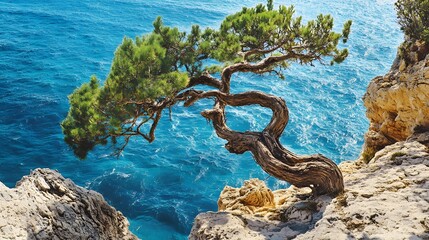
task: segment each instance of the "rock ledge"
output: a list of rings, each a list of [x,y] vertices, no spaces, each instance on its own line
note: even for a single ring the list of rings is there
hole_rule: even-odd
[[[128,229],[129,224],[126,218],[107,203],[99,193],[79,187],[73,183],[70,179],[66,179],[57,172],[49,169],[36,169],[29,175],[24,177],[16,184],[16,188],[9,188],[0,182],[0,235],[2,239],[138,239]]]
[[[345,193],[333,199],[325,196],[313,198],[303,189],[294,188],[272,191],[268,190],[262,181],[252,179],[241,189],[226,187],[221,194],[219,207],[221,212],[211,212],[199,214],[196,218],[189,238],[193,240],[236,239],[250,239],[254,240],[281,239],[429,239],[429,151],[427,147],[417,142],[399,142],[386,147],[377,153],[368,164],[360,164],[356,161],[339,164],[344,175],[345,185]],[[261,202],[260,206],[255,206],[254,202]],[[253,190],[248,186],[254,186]]]

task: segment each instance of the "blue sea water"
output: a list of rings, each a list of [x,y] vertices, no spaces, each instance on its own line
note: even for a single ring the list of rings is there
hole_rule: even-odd
[[[198,213],[217,209],[217,198],[224,185],[240,186],[245,179],[256,177],[264,179],[272,189],[287,187],[287,183],[271,178],[256,165],[250,154],[232,155],[223,148],[224,141],[216,137],[212,127],[199,115],[200,111],[210,106],[210,101],[203,101],[189,108],[174,107],[171,120],[167,118],[162,120],[157,131],[157,140],[151,145],[141,139],[133,140],[119,159],[108,156],[109,149],[97,149],[84,161],[79,161],[64,143],[59,124],[68,112],[67,95],[94,74],[103,79],[107,76],[114,51],[124,36],[134,37],[151,31],[153,18],[162,14],[165,23],[188,31],[193,23],[207,27],[217,27],[225,16],[240,10],[242,6],[253,6],[260,1],[170,0],[163,1],[147,0],[43,0],[0,0],[0,181],[11,187],[24,175],[38,167],[54,168],[78,184],[102,193],[107,201],[123,213],[130,221],[132,231],[142,239],[187,239],[194,218]],[[232,86],[235,92],[255,89],[278,95],[286,100],[290,109],[290,122],[281,140],[286,147],[298,153],[321,153],[339,162],[357,158],[362,146],[364,133],[368,126],[361,99],[371,78],[388,71],[396,53],[396,48],[403,38],[397,24],[392,0],[308,1],[279,1],[275,4],[295,5],[298,13],[308,20],[322,13],[334,15],[338,31],[346,19],[353,19],[353,24],[349,42],[344,46],[350,49],[350,56],[343,64],[331,67],[318,66],[314,67],[294,65],[286,72],[286,80],[242,74],[234,76]],[[257,107],[247,108],[228,108],[228,123],[232,128],[240,130],[261,130],[270,119],[270,111]]]

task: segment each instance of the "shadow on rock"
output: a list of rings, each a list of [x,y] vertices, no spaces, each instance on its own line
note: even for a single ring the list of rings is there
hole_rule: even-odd
[[[310,189],[300,189],[293,187],[275,191],[271,191],[262,180],[252,179],[245,182],[242,188],[234,188],[226,186],[220,195],[218,203],[219,212],[214,212],[202,213],[196,217],[189,239],[259,239],[263,240],[282,239],[291,239],[314,228],[317,221],[321,219],[326,206],[332,201],[332,197],[322,196],[316,198],[312,198]]]

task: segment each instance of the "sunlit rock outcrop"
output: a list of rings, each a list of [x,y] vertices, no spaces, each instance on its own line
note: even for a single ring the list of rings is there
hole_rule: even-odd
[[[311,189],[307,188],[298,189],[294,187],[273,191],[266,187],[265,183],[258,179],[253,179],[244,182],[242,188],[234,188],[226,186],[220,195],[218,202],[219,212],[209,212],[198,215],[191,232],[190,239],[278,239],[282,239],[294,237],[305,232],[310,229],[321,216],[317,214],[320,210],[324,208],[331,198],[327,197],[321,197],[311,200],[307,200],[311,195]]]
[[[241,188],[234,188],[226,186],[221,193],[218,201],[218,205],[219,211],[223,211],[223,210],[244,212],[248,213],[263,212],[267,211],[275,206],[274,199],[274,195],[270,189],[266,187],[265,183],[258,179],[252,179],[244,182],[244,186]]]
[[[367,110],[366,114],[370,122],[370,126],[368,131],[365,136],[365,145],[363,151],[362,158],[365,162],[369,161],[376,152],[384,147],[393,143],[411,138],[425,144],[429,143],[429,111],[429,47],[419,42],[412,44],[406,42],[400,48],[397,58],[394,63],[391,70],[388,74],[374,78],[370,83],[363,99]],[[406,44],[408,51],[403,49]]]
[[[48,169],[36,169],[29,175],[24,177],[17,183],[15,188],[9,188],[0,182],[0,239],[138,239],[128,230],[129,222],[120,212],[109,206],[100,194],[77,186],[69,179],[63,178],[58,172]]]
[[[261,211],[249,211],[239,195],[235,195],[240,207],[226,208],[217,213],[211,212],[201,214],[197,216],[189,239],[319,239],[429,239],[429,155],[427,147],[415,141],[413,142],[399,142],[389,146],[378,152],[367,165],[359,165],[355,162],[345,162],[340,165],[345,181],[345,193],[333,199],[325,196],[313,198],[304,190],[299,190],[293,187],[283,190],[273,191],[275,205],[261,209]],[[257,195],[259,188],[252,188]],[[250,180],[261,185],[260,181]],[[233,198],[228,198],[228,202],[233,201]],[[223,192],[221,198],[226,194]]]

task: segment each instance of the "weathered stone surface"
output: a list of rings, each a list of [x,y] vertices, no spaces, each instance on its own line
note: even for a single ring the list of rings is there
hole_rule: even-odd
[[[128,229],[129,224],[127,220],[120,212],[109,206],[100,194],[77,186],[70,179],[64,179],[58,172],[47,169],[36,169],[28,176],[23,177],[17,184],[15,188],[9,188],[0,182],[0,239],[137,239]]]
[[[273,191],[275,206],[260,212],[251,213],[237,209],[226,209],[222,212],[214,213],[203,213],[197,216],[189,238],[194,239],[339,239],[429,239],[429,152],[427,147],[417,142],[398,142],[376,153],[368,164],[364,164],[357,162],[344,162],[340,166],[345,179],[345,193],[333,199],[325,196],[313,198],[293,187],[283,190]]]
[[[365,107],[367,108],[366,114],[370,121],[370,126],[368,131],[365,136],[365,144],[362,156],[362,160],[369,161],[376,152],[386,146],[399,141],[404,141],[415,134],[419,134],[429,131],[429,73],[428,69],[429,63],[429,55],[420,57],[407,66],[404,59],[401,60],[401,64],[397,67],[393,66],[390,72],[384,76],[380,76],[375,78],[371,81],[363,98]]]
[[[417,142],[398,142],[385,148],[381,151],[377,152],[368,165],[356,170],[353,174],[345,174],[346,191],[344,195],[333,200],[332,204],[328,205],[324,212],[324,217],[317,223],[315,228],[296,239],[320,239],[320,236],[324,236],[327,229],[334,231],[341,231],[344,235],[358,239],[429,239],[429,232],[423,223],[429,215],[429,155],[427,147]]]
[[[266,211],[266,210],[275,206],[274,199],[274,195],[270,189],[266,187],[265,183],[258,179],[252,179],[244,182],[244,187],[239,189],[226,186],[221,193],[218,202],[218,207],[219,211],[224,210],[232,211],[237,210],[240,212],[252,213]]]
[[[220,212],[216,213],[211,212],[198,215],[191,232],[190,239],[290,239],[309,230],[320,218],[320,209],[325,208],[327,204],[331,201],[330,197],[323,196],[316,199],[309,199],[311,192],[311,188],[298,188],[292,187],[275,191],[269,190],[263,181],[256,179],[252,179],[245,182],[243,187],[239,188],[225,187],[221,194],[218,202]]]

